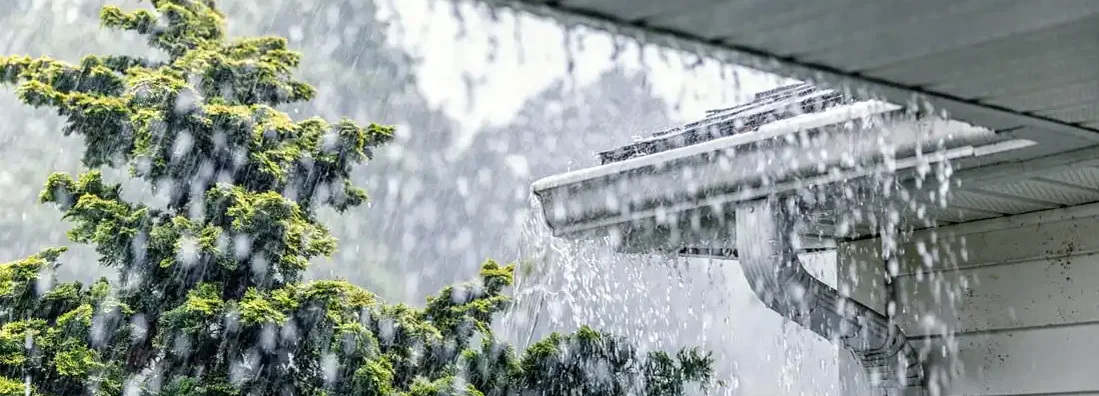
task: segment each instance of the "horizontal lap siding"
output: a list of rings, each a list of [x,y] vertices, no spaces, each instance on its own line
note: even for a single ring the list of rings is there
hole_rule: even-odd
[[[902,298],[898,321],[911,335],[924,335],[940,333],[945,329],[961,333],[997,331],[1029,327],[1043,327],[1069,325],[1081,322],[1099,322],[1099,254],[1024,261],[1001,265],[976,267],[957,271],[944,271],[925,275],[924,281],[918,281],[915,276],[902,276],[897,281],[898,295]]]
[[[1000,228],[946,227],[933,232],[923,232],[901,248],[899,274],[894,280],[892,292],[898,307],[895,318],[898,324],[933,356],[948,351],[958,359],[932,359],[932,371],[956,374],[946,394],[982,395],[1099,394],[1099,375],[1095,369],[1099,353],[1099,261],[1099,217],[1056,218],[1049,216],[1031,216],[1035,221],[1013,223],[1000,221]]]
[[[927,351],[955,350],[957,361],[938,359],[932,361],[931,373],[958,371],[944,395],[1099,395],[1099,375],[1096,371],[1096,358],[1099,354],[1099,325],[1007,331],[992,333],[961,335],[952,340],[957,346],[944,346],[944,341],[939,339],[916,341]]]

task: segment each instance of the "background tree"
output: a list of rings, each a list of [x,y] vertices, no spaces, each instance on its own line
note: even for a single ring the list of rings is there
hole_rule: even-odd
[[[591,311],[606,301],[618,315],[606,315],[599,318],[603,325],[613,325],[636,335],[636,339],[676,342],[666,338],[674,333],[662,322],[668,318],[688,315],[687,310],[677,309],[659,297],[673,282],[674,274],[665,273],[667,259],[647,260],[643,257],[615,255],[590,259],[595,252],[578,252],[565,263],[550,263],[544,258],[548,236],[531,229],[544,227],[541,223],[531,226],[529,187],[535,180],[555,174],[599,165],[597,152],[614,148],[630,142],[632,136],[652,133],[675,124],[668,114],[668,103],[654,96],[645,72],[614,68],[601,73],[592,83],[576,86],[561,77],[526,101],[510,123],[480,131],[451,171],[459,186],[452,186],[450,194],[441,194],[438,206],[452,208],[442,220],[459,230],[462,224],[479,224],[480,233],[466,252],[488,255],[508,254],[526,260],[518,294],[532,297],[523,299],[509,317],[519,329],[518,334],[507,334],[520,342],[534,336],[545,336],[557,329],[579,327],[573,319],[581,314],[572,310]],[[573,296],[585,293],[602,294],[586,304],[577,301],[565,302],[560,296],[547,298],[543,292],[553,293],[569,289],[565,282],[586,260],[607,264],[607,271],[615,271],[613,263],[625,260],[637,271],[653,269],[653,276],[643,278],[615,273],[621,287],[604,291],[586,283],[581,290],[568,290]],[[631,285],[644,289],[653,298],[618,299]],[[663,306],[674,312],[654,315],[650,304]],[[493,189],[497,194],[476,194],[486,189]],[[560,305],[550,310],[548,300]],[[486,173],[485,177],[473,178],[466,176]],[[655,265],[650,261],[663,261],[665,265]]]
[[[47,249],[26,259],[0,264],[0,395],[97,394],[223,395],[326,394],[401,395],[636,394],[659,395],[683,394],[686,383],[709,381],[711,360],[696,349],[681,350],[674,358],[662,352],[643,353],[624,340],[583,329],[569,336],[553,335],[519,353],[493,335],[488,323],[507,303],[513,267],[485,262],[479,281],[446,288],[422,309],[384,303],[373,294],[342,280],[301,281],[311,259],[333,253],[337,242],[315,214],[322,206],[344,211],[365,202],[367,193],[350,182],[352,167],[370,158],[373,149],[393,138],[393,128],[373,124],[363,127],[347,119],[333,124],[316,117],[296,121],[276,107],[313,99],[316,90],[291,75],[302,59],[279,37],[225,38],[225,19],[210,0],[153,0],[154,9],[126,12],[114,6],[101,9],[104,26],[137,32],[164,55],[156,59],[121,55],[83,57],[79,64],[21,56],[0,58],[0,81],[15,86],[21,100],[31,106],[54,108],[66,121],[63,131],[85,137],[84,165],[96,169],[128,163],[131,173],[168,199],[156,206],[124,199],[122,185],[107,183],[97,169],[74,178],[64,173],[51,175],[39,199],[56,205],[75,225],[69,239],[94,246],[101,264],[118,272],[113,284],[104,278],[86,287],[78,282],[59,284],[49,275],[59,264],[63,248]]]
[[[631,141],[631,136],[648,134],[674,124],[668,114],[668,105],[652,93],[645,74],[616,68],[604,72],[588,85],[576,87],[559,78],[525,102],[512,121],[505,125],[480,131],[458,161],[449,169],[454,175],[445,179],[458,181],[463,186],[454,186],[453,193],[444,195],[442,206],[455,209],[444,218],[457,228],[459,224],[483,223],[475,246],[469,250],[481,255],[502,254],[496,249],[500,246],[516,247],[521,229],[530,209],[529,194],[530,185],[538,179],[563,172],[599,165],[597,152],[621,146]],[[474,194],[487,189],[499,192],[495,194]]]

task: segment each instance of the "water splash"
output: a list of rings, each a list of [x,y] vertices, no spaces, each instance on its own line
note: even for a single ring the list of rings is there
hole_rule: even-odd
[[[709,260],[699,267],[698,262],[661,254],[625,255],[612,253],[618,241],[608,238],[569,243],[550,237],[542,225],[544,219],[532,218],[525,233],[530,278],[519,287],[528,315],[545,320],[546,324],[525,322],[533,334],[541,327],[560,329],[586,322],[645,341],[646,347],[667,348],[693,337],[706,343],[712,333],[705,330],[700,338],[691,332],[713,323],[702,314],[725,310],[726,323],[715,332],[735,335],[719,343],[726,348],[738,342],[732,322],[746,318],[757,319],[749,309],[707,301],[707,292],[734,290],[754,298],[746,287],[737,287],[737,282],[744,283],[742,276],[729,277],[736,263],[728,260]],[[910,278],[926,276],[924,269],[957,267],[956,247],[936,232],[948,206],[953,170],[946,145],[940,141],[937,148],[905,154],[899,139],[911,139],[911,125],[922,123],[911,115],[898,117],[903,133],[874,119],[861,120],[857,127],[875,133],[879,159],[831,170],[825,160],[839,153],[821,152],[819,172],[846,172],[854,168],[863,177],[837,178],[829,184],[817,186],[803,185],[795,193],[806,206],[796,236],[811,235],[809,224],[837,224],[841,235],[823,231],[817,236],[870,238],[875,258],[852,261],[840,281],[843,294],[867,303],[909,331],[925,335],[908,324],[914,314],[899,287],[912,283]],[[779,331],[784,337],[777,341],[788,358],[778,369],[782,393],[791,393],[814,381],[795,380],[807,362],[815,361],[798,337]],[[926,278],[936,293],[945,293],[938,306],[952,306],[966,281],[952,282],[932,272]],[[953,356],[949,329],[940,325],[933,333],[942,335],[943,342],[921,343],[917,346],[923,359]],[[813,138],[800,134],[786,140],[800,150],[837,149],[835,142],[820,146],[829,136]],[[954,362],[932,368],[939,378],[947,379],[958,371]],[[740,358],[772,360],[775,351],[754,351]],[[763,156],[759,167],[770,168],[787,159]],[[691,185],[695,172],[684,171],[676,183]],[[656,211],[658,223],[677,224],[676,213],[668,213],[664,222]],[[915,133],[942,134],[932,123],[929,128],[917,127]],[[727,276],[716,284],[712,282],[715,272]],[[707,277],[711,284],[699,284],[699,274]],[[900,155],[914,155],[916,159],[899,159]],[[861,295],[852,295],[852,289],[862,289]],[[748,380],[752,377],[738,373],[740,379]],[[850,375],[835,373],[833,379]],[[536,202],[534,212],[541,213]]]
[[[523,229],[522,259],[519,264],[514,303],[499,324],[502,334],[517,345],[526,345],[554,331],[570,331],[584,324],[635,340],[642,349],[671,349],[699,345],[714,352],[717,376],[728,385],[709,394],[791,394],[840,395],[836,359],[838,351],[824,340],[815,339],[798,326],[789,324],[756,301],[736,261],[684,257],[662,253],[632,255],[616,253],[609,237],[597,240],[573,241],[553,237],[543,219],[540,204],[532,199],[532,209]],[[834,258],[826,253],[808,259],[814,270],[823,274],[834,267]]]

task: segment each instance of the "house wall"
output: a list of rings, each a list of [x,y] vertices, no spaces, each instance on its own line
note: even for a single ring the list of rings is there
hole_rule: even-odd
[[[1099,350],[1099,205],[1092,204],[951,226],[917,233],[900,244],[895,275],[890,283],[889,266],[881,255],[882,240],[875,239],[844,243],[839,246],[837,264],[839,288],[849,290],[852,297],[886,313],[891,302],[895,303],[894,318],[926,355],[931,376],[931,394],[966,395],[1099,395],[1099,375],[1095,369]],[[845,370],[841,381],[854,392],[865,388],[860,370]]]

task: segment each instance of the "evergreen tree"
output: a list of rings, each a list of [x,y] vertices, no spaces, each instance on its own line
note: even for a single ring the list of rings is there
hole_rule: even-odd
[[[345,115],[360,123],[368,121],[405,125],[402,137],[386,144],[376,159],[356,168],[351,178],[358,184],[371,185],[372,210],[338,214],[328,209],[317,213],[322,221],[340,220],[329,231],[343,242],[340,250],[329,258],[314,261],[305,275],[308,280],[340,275],[383,296],[412,302],[446,284],[434,279],[421,282],[408,282],[417,274],[456,260],[427,253],[425,246],[407,246],[407,233],[415,234],[413,240],[428,240],[445,230],[429,229],[426,233],[414,228],[420,208],[433,202],[441,153],[448,148],[453,121],[442,113],[431,109],[419,92],[411,71],[417,60],[388,42],[388,22],[379,19],[375,0],[272,0],[227,2],[220,9],[231,17],[229,37],[273,35],[294,37],[287,44],[310,59],[310,67],[296,71],[296,75],[317,88],[317,95],[310,101],[276,106],[296,118],[316,115],[330,119]],[[0,110],[6,123],[0,124],[0,188],[6,192],[0,196],[0,256],[15,257],[27,256],[46,246],[69,246],[68,259],[94,263],[95,252],[86,246],[70,243],[57,223],[61,215],[48,206],[34,205],[41,181],[52,171],[81,171],[80,157],[69,154],[82,151],[83,139],[79,134],[61,139],[52,138],[64,121],[46,110],[22,106],[13,95],[0,95]],[[98,10],[107,0],[44,0],[34,1],[16,0],[9,14],[0,13],[0,53],[48,54],[58,59],[76,61],[85,53],[127,53],[143,56],[160,56],[134,35],[97,29]],[[96,265],[66,265],[57,270],[61,279],[90,281],[110,272]],[[123,180],[131,187],[142,187],[140,182],[126,179],[124,169],[104,169],[105,180]],[[475,260],[448,274],[450,282],[461,279],[480,263]],[[139,5],[142,0],[117,0],[123,8]],[[149,194],[145,188],[126,188],[131,195]],[[412,184],[427,186],[421,189],[403,188]],[[399,156],[386,155],[385,151],[405,153]],[[48,138],[53,144],[40,144]]]
[[[0,81],[15,88],[21,100],[31,106],[54,108],[66,121],[64,132],[85,137],[84,164],[93,170],[74,177],[62,173],[50,176],[39,200],[56,205],[73,224],[69,239],[94,246],[103,265],[118,271],[115,281],[57,284],[49,275],[61,262],[63,248],[47,249],[25,259],[0,265],[0,395],[289,395],[572,395],[682,395],[688,383],[710,381],[710,357],[696,349],[682,350],[674,357],[662,352],[642,352],[627,341],[584,328],[571,335],[552,335],[519,353],[493,336],[489,320],[507,305],[513,267],[486,261],[478,281],[445,288],[422,308],[386,304],[371,293],[342,280],[301,281],[309,259],[333,253],[337,243],[314,213],[323,205],[345,211],[366,201],[366,192],[350,183],[349,172],[394,135],[392,128],[375,124],[360,126],[348,120],[332,123],[317,118],[295,121],[275,107],[312,99],[314,88],[290,76],[302,59],[279,37],[225,38],[225,19],[211,0],[152,0],[155,9],[126,12],[112,5],[101,9],[101,21],[106,27],[136,31],[166,55],[161,60],[120,55],[84,57],[78,64],[23,56],[0,57]],[[133,175],[171,197],[163,208],[123,199],[120,185],[107,183],[98,169],[125,164]]]
[[[63,227],[58,227],[61,215],[52,207],[35,204],[42,182],[52,171],[76,172],[82,169],[79,153],[83,150],[82,138],[78,136],[60,137],[57,133],[64,121],[47,109],[37,109],[24,105],[6,89],[0,96],[0,111],[4,122],[0,124],[0,190],[5,191],[0,196],[0,257],[25,257],[45,247],[65,245],[71,248],[65,255],[71,259],[76,256],[94,264],[95,251],[89,247],[68,243]],[[4,2],[4,12],[0,12],[0,54],[21,53],[36,56],[48,54],[60,59],[78,61],[80,54],[99,52],[113,53],[123,51],[144,55],[153,55],[138,37],[98,29],[95,17],[103,0],[83,0],[79,1],[55,0],[35,1],[15,0]],[[96,265],[69,265],[58,269],[58,276],[67,279],[93,280],[109,272]],[[125,170],[107,169],[104,175],[108,180],[125,180]]]

